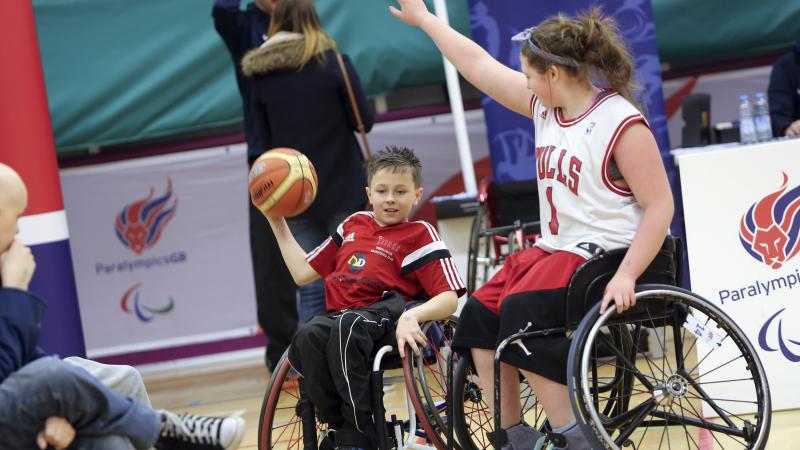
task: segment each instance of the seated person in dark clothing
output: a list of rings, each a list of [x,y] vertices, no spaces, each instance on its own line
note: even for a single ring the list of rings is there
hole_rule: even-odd
[[[0,163],[0,311],[0,450],[54,449],[109,450],[151,449],[224,450],[238,448],[244,433],[244,421],[239,417],[218,418],[159,411],[111,389],[82,367],[99,374],[105,367],[116,374],[118,366],[106,366],[88,361],[68,362],[46,354],[37,346],[40,327],[47,306],[41,298],[27,290],[36,266],[31,250],[15,239],[18,229],[17,220],[27,207],[27,190],[20,176],[7,165]],[[136,376],[115,385],[129,385],[124,389],[129,392],[144,392],[140,376],[128,367]]]
[[[773,67],[768,88],[768,99],[770,107],[770,114],[773,131],[773,136],[778,137],[800,135],[800,40],[798,40],[791,51],[787,53],[777,60]]]

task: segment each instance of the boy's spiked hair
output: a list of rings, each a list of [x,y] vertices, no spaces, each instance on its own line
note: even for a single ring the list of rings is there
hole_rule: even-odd
[[[389,146],[384,149],[376,153],[367,166],[368,182],[371,185],[372,178],[377,171],[384,169],[389,169],[393,172],[408,170],[411,172],[415,188],[421,187],[422,183],[422,167],[420,162],[411,149],[403,146]]]

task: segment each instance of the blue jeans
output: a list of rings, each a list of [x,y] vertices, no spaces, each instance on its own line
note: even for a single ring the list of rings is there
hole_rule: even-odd
[[[45,357],[31,362],[4,380],[0,387],[0,450],[23,450],[36,448],[36,436],[47,418],[53,416],[64,417],[76,429],[76,438],[70,448],[82,450],[112,450],[149,449],[156,443],[160,430],[160,415],[151,409],[136,403],[131,399],[123,397],[106,387],[84,370],[54,357]]]
[[[345,220],[352,212],[337,213],[326,219],[288,219],[287,222],[294,238],[306,253],[313,250],[335,231],[339,224]],[[304,324],[313,317],[325,313],[325,292],[322,278],[298,288],[299,298],[298,308],[300,324]]]

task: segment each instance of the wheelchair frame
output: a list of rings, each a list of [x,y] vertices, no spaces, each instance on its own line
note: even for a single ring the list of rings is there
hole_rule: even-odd
[[[383,379],[384,371],[380,368],[385,362],[385,357],[395,349],[391,345],[384,345],[375,353],[370,379],[373,419],[376,424],[379,450],[388,450],[392,448],[418,450],[442,450],[453,447],[452,425],[447,425],[449,438],[446,443],[436,430],[435,418],[431,416],[439,405],[431,404],[430,392],[424,392],[425,397],[421,396],[414,378],[415,368],[419,373],[420,378],[424,378],[424,368],[418,365],[424,361],[422,356],[415,356],[408,345],[406,350],[410,356],[402,360],[403,375],[406,392],[406,406],[409,418],[405,420],[398,420],[394,414],[387,420],[384,402]],[[258,435],[259,449],[264,450],[272,448],[273,423],[281,394],[285,390],[283,383],[290,368],[287,349],[275,369],[268,385],[260,414]],[[318,448],[318,434],[319,428],[314,410],[302,390],[303,381],[299,380],[297,388],[298,392],[293,419],[299,419],[303,438],[303,448],[313,450]],[[439,353],[435,355],[438,363],[447,362],[447,377],[444,388],[445,410],[450,411],[449,389],[453,352],[449,352],[445,361],[441,361]],[[427,322],[422,326],[423,332],[428,333],[432,325],[442,322],[452,322],[452,318],[444,321]],[[414,441],[421,436],[432,445],[423,445]]]
[[[537,220],[525,220],[530,218],[515,216],[514,220],[509,220],[506,214],[499,210],[498,198],[501,194],[495,191],[509,190],[507,197],[517,198],[531,195],[532,204],[530,210],[538,212],[538,195],[535,189],[536,185],[532,180],[520,182],[499,183],[490,178],[481,179],[477,199],[480,205],[476,213],[471,229],[468,255],[467,284],[468,294],[474,293],[479,266],[483,267],[485,279],[488,274],[489,268],[501,264],[505,257],[514,253],[519,249],[524,249],[530,246],[538,235],[540,224],[537,213]],[[519,189],[519,186],[533,186],[534,190],[529,192]],[[481,243],[482,239],[487,239],[483,254],[479,254],[481,249]],[[508,246],[507,252],[503,252],[503,245]],[[487,228],[481,228],[485,220]]]

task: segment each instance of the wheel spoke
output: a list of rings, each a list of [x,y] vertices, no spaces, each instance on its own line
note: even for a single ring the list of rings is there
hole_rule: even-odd
[[[665,411],[655,410],[650,415],[678,424],[682,424],[699,428],[703,428],[711,431],[723,433],[730,436],[744,437],[744,430],[740,430],[733,427],[728,427],[706,420],[683,416],[678,416]]]
[[[653,386],[639,370],[635,366],[635,360],[633,363],[629,361],[627,356],[625,355],[618,349],[612,344],[609,349],[621,360],[627,370],[628,370],[644,385],[649,389],[653,389]],[[601,340],[602,339],[608,341],[608,338],[601,333],[597,333]]]

